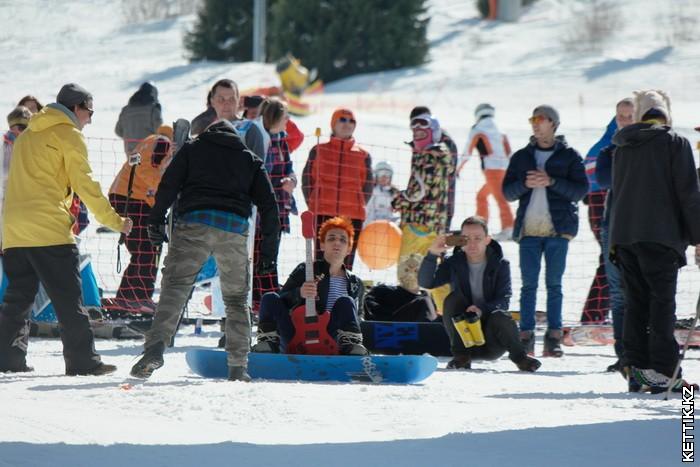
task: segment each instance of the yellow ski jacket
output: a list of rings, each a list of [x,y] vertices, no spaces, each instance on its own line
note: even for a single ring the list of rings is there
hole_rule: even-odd
[[[71,111],[59,104],[51,104],[30,119],[28,127],[16,140],[10,167],[4,204],[3,233],[3,248],[51,246],[75,243],[71,229],[74,219],[69,210],[73,192],[77,194],[100,223],[116,231],[120,231],[124,221],[114,210],[102,192],[100,184],[93,179],[88,159],[86,143]]]

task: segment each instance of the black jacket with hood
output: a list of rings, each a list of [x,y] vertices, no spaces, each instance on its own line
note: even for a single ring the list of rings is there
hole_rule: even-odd
[[[618,146],[613,157],[612,187],[615,197],[611,207],[610,230],[611,253],[614,258],[614,248],[618,245],[629,245],[640,242],[651,242],[665,245],[675,250],[681,258],[681,264],[685,265],[685,250],[689,244],[700,244],[700,188],[692,151],[688,140],[678,135],[668,126],[650,123],[636,123],[618,131],[612,141]]]
[[[261,221],[261,231],[263,238],[261,250],[265,259],[275,260],[277,256],[280,228],[277,204],[271,183],[262,160],[246,148],[233,126],[229,122],[221,121],[212,125],[196,139],[185,144],[175,155],[162,178],[157,191],[155,203],[150,214],[149,224],[163,224],[166,210],[170,207],[179,195],[177,206],[178,215],[197,210],[216,210],[234,213],[245,218],[250,217],[253,203],[257,206]]]

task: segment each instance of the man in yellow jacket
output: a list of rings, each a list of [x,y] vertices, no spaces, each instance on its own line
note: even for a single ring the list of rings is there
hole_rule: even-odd
[[[132,221],[119,216],[102,193],[99,183],[93,180],[87,154],[87,148],[81,129],[92,120],[93,97],[81,86],[70,82],[61,88],[56,102],[47,106],[31,118],[27,129],[16,140],[9,174],[4,207],[3,244],[3,264],[9,283],[0,312],[0,371],[21,372],[33,370],[26,363],[28,336],[27,319],[40,283],[44,286],[54,306],[60,326],[66,375],[108,374],[116,370],[115,365],[103,364],[94,347],[94,339],[87,315],[81,308],[81,288],[78,251],[71,229],[74,220],[69,211],[73,193],[77,193],[99,222],[116,231],[127,233],[131,230]]]

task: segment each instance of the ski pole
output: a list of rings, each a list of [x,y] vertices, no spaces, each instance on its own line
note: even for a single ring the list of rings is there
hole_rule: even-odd
[[[667,400],[677,379],[680,368],[681,363],[685,356],[686,352],[689,347],[690,340],[693,333],[700,317],[700,294],[696,306],[696,313],[692,325],[689,329],[684,344],[681,354],[675,367],[673,375],[669,384],[668,389],[663,400]],[[697,257],[696,260],[697,263]]]

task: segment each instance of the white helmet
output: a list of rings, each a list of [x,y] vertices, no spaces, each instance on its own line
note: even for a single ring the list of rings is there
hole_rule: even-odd
[[[375,166],[373,172],[375,177],[378,177],[382,175],[388,175],[390,178],[393,177],[393,169],[391,165],[386,161],[379,161]]]
[[[474,113],[477,121],[484,117],[493,117],[495,114],[495,108],[487,103],[482,103],[477,106]]]

